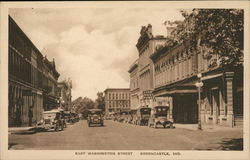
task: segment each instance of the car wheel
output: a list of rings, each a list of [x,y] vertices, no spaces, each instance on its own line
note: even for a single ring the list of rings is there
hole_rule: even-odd
[[[154,123],[154,128],[157,128],[157,123]]]
[[[165,124],[164,122],[163,127],[166,128],[166,123]]]

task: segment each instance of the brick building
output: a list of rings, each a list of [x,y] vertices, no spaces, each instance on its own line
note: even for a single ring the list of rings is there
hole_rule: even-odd
[[[142,27],[140,32],[140,36],[136,45],[136,46],[138,50],[138,59],[136,62],[132,64],[129,70],[131,80],[130,81],[131,97],[131,101],[133,104],[133,108],[139,107],[146,106],[152,107],[154,104],[154,100],[152,95],[154,81],[153,77],[154,73],[154,65],[151,59],[150,60],[150,56],[154,53],[157,46],[161,45],[165,43],[166,39],[165,37],[160,35],[156,36],[155,37],[152,33],[152,26],[149,24],[148,26],[144,26]],[[136,88],[134,88],[134,83],[136,83]],[[136,101],[140,101],[138,105]]]
[[[26,35],[20,28],[13,19],[9,15],[9,35],[8,68],[9,78],[8,107],[8,122],[9,126],[23,126],[28,125],[29,117],[32,117],[32,122],[34,123],[40,120],[42,115],[42,111],[46,110],[52,107],[57,105],[58,97],[55,96],[56,84],[57,79],[60,75],[56,70],[55,65],[55,61],[51,62],[45,57],[41,53]],[[31,110],[29,113],[29,108]]]
[[[108,88],[104,91],[105,95],[105,111],[107,115],[109,112],[113,112],[128,111],[130,110],[130,89],[128,88]]]
[[[135,109],[140,107],[139,91],[140,91],[139,85],[138,64],[138,60],[136,60],[130,67],[128,72],[130,73],[130,99],[131,109]]]
[[[220,64],[220,60],[219,56],[215,54],[211,55],[201,47],[199,39],[198,40],[197,48],[199,48],[199,52],[193,52],[189,50],[189,42],[185,42],[181,44],[177,44],[173,46],[169,45],[168,41],[150,56],[153,61],[155,67],[154,82],[154,89],[153,94],[156,98],[159,97],[166,100],[170,105],[170,113],[175,123],[197,123],[198,117],[198,92],[196,84],[199,81],[198,74],[203,75],[200,79],[204,84],[201,90],[201,122],[205,124],[211,124],[229,126],[242,125],[243,109],[243,67],[233,68],[235,67],[222,68]]]

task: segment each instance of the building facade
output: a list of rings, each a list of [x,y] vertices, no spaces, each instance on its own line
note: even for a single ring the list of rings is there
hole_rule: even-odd
[[[142,27],[140,32],[140,36],[136,45],[136,46],[138,50],[138,58],[137,65],[135,69],[135,71],[133,71],[133,64],[131,69],[130,67],[131,73],[131,74],[135,74],[131,72],[137,72],[138,84],[137,88],[138,87],[136,95],[139,99],[139,103],[138,107],[146,106],[151,107],[154,105],[154,99],[152,95],[152,92],[154,88],[154,81],[153,77],[154,73],[154,65],[150,57],[155,51],[156,48],[160,45],[164,44],[166,40],[167,39],[163,36],[159,35],[155,37],[152,33],[152,26],[149,24],[148,26],[144,26]],[[132,78],[136,77],[131,75],[131,78]],[[131,79],[132,84],[133,80]],[[131,83],[130,86],[132,85]]]
[[[140,107],[139,91],[140,91],[139,85],[139,81],[138,66],[138,60],[136,60],[130,67],[128,72],[130,73],[130,99],[131,109],[135,109]]]
[[[44,110],[46,111],[58,108],[59,104],[59,98],[57,95],[57,82],[60,75],[57,71],[56,68],[54,58],[52,62],[48,60],[46,56],[44,58],[43,65],[44,63],[43,68],[44,77],[43,82],[44,90],[43,94],[44,106]]]
[[[58,82],[57,87],[58,87],[57,96],[60,97],[60,107],[67,111],[72,111],[71,100],[72,102],[71,88],[72,90],[72,83],[69,79],[68,81],[65,80],[61,82]]]
[[[128,88],[108,88],[104,91],[105,95],[105,110],[106,114],[112,112],[129,111],[130,109],[130,89]]]
[[[54,92],[53,86],[50,82],[50,75],[54,76],[55,81],[59,77],[59,73],[55,70],[55,66],[51,68],[46,69],[47,63],[40,51],[36,47],[19,27],[13,19],[9,15],[9,33],[8,70],[9,75],[8,80],[9,85],[8,98],[8,122],[9,126],[23,126],[28,125],[30,118],[33,124],[34,123],[42,119],[42,113],[46,108],[47,100],[45,100],[46,94],[52,94],[51,91]]]
[[[171,45],[167,41],[160,49],[156,50],[154,54],[150,55],[155,67],[154,82],[154,89],[153,94],[156,98],[159,97],[166,100],[170,105],[170,113],[174,122],[177,123],[197,123],[198,119],[198,116],[201,116],[201,122],[204,124],[212,124],[232,127],[236,125],[242,125],[243,111],[243,67],[233,68],[235,67],[221,67],[220,62],[221,62],[219,56],[215,54],[208,54],[208,51],[203,48],[198,39],[197,49],[199,48],[198,52],[191,51],[189,48],[189,43],[185,42],[181,44]],[[203,85],[201,89],[201,107],[199,113],[198,102],[198,90],[195,84],[199,81],[202,81]],[[202,77],[196,77],[199,73]]]

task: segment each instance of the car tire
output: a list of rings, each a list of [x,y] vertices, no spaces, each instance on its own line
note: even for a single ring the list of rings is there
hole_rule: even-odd
[[[157,126],[157,123],[154,123],[154,127],[156,130]]]
[[[163,127],[166,128],[166,123],[165,124],[164,122]]]

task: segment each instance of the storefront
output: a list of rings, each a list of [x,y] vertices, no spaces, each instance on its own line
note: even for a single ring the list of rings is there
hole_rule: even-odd
[[[9,127],[18,126],[27,126],[29,122],[29,118],[31,117],[32,119],[32,123],[35,123],[41,119],[43,108],[43,101],[42,92],[26,85],[12,79],[9,82],[9,94],[8,101],[9,99],[8,116],[8,123]],[[31,108],[32,117],[30,113],[29,115],[29,110]]]

